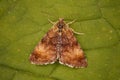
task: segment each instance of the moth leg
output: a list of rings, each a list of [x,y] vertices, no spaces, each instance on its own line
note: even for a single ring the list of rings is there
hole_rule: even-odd
[[[54,25],[56,23],[52,21],[53,20],[48,19],[49,22]]]
[[[72,21],[67,23],[67,25],[69,25],[75,22],[76,20],[76,19]]]
[[[75,31],[71,28],[70,28],[74,33],[80,35],[84,35],[84,33],[80,33]]]

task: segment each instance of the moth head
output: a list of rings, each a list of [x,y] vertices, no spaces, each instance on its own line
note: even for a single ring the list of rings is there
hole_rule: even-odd
[[[56,26],[60,29],[64,28],[65,27],[65,23],[63,18],[60,18],[58,22],[57,21]]]

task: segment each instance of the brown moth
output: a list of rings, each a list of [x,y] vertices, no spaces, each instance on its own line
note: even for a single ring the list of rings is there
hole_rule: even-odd
[[[68,65],[67,66],[76,68],[87,67],[87,61],[85,57],[84,53],[77,41],[74,35],[74,33],[80,34],[74,31],[73,30],[73,29],[69,27],[69,24],[73,23],[75,21],[71,22],[70,22],[66,24],[62,18],[60,18],[57,22],[53,23],[55,22],[49,21],[53,24],[54,24],[53,26],[46,34],[38,44],[35,48],[30,56],[30,61],[32,64],[41,65],[52,64],[58,60],[59,62],[60,63],[64,65]]]

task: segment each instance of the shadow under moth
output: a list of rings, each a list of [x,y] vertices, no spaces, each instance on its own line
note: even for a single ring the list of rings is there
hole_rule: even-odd
[[[45,35],[38,44],[35,48],[30,56],[30,58],[29,58],[31,63],[33,64],[40,65],[52,64],[56,62],[58,60],[60,64],[66,65],[73,68],[80,68],[87,67],[87,61],[83,51],[81,48],[74,35],[74,33],[78,34],[82,34],[77,32],[75,32],[71,27],[70,29],[69,24],[73,23],[74,21],[67,23],[65,23],[64,19],[60,18],[57,22],[53,22],[49,20],[53,25],[53,26]]]

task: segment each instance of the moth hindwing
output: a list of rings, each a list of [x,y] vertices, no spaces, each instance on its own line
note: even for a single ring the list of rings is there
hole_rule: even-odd
[[[74,31],[70,28],[69,28],[68,24],[65,23],[63,19],[59,19],[53,26],[46,34],[38,44],[35,48],[30,56],[30,59],[31,63],[38,65],[52,64],[58,60],[60,64],[66,65],[70,67],[78,68],[83,67],[87,67],[87,61],[83,51],[77,41],[74,35]]]

